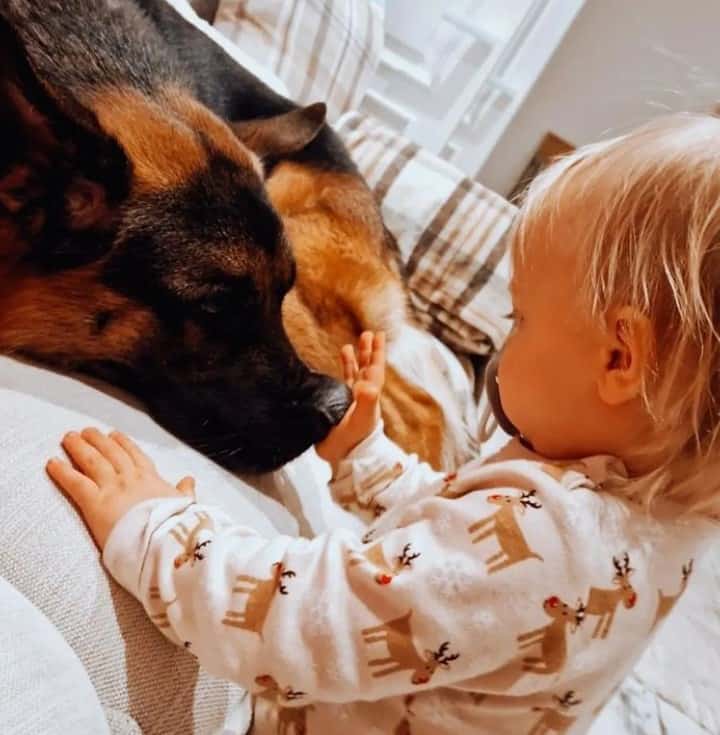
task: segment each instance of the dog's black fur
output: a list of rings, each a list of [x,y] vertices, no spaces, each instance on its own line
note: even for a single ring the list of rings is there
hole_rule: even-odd
[[[150,192],[136,189],[134,161],[97,119],[94,99],[110,90],[128,90],[152,101],[169,88],[182,89],[230,123],[279,116],[260,137],[267,171],[281,159],[307,162],[322,168],[354,173],[356,169],[335,134],[318,119],[318,106],[305,113],[267,88],[161,0],[0,0],[0,122],[2,126],[0,185],[20,169],[30,171],[19,188],[0,200],[0,267],[0,278],[41,278],[92,267],[106,290],[153,319],[150,332],[133,334],[130,347],[114,356],[94,346],[123,315],[122,310],[81,304],[83,293],[59,294],[76,308],[66,320],[62,308],[52,318],[56,329],[67,332],[69,348],[45,347],[43,339],[0,343],[0,349],[20,352],[66,367],[80,368],[119,383],[139,395],[158,419],[183,438],[231,468],[258,472],[277,467],[323,437],[346,411],[351,396],[344,385],[309,370],[298,358],[283,329],[280,306],[295,277],[293,258],[279,218],[265,194],[262,178],[253,167],[240,165],[201,131],[195,131],[208,163],[183,183]],[[79,216],[67,198],[73,187],[90,194],[90,216]],[[90,337],[80,336],[76,313],[82,306],[91,325]],[[3,227],[25,245],[20,254],[2,243]]]
[[[204,104],[225,120],[235,122],[275,116],[297,109],[297,105],[276,93],[238,64],[221,48],[180,15],[165,0],[135,0],[154,22],[158,31],[175,51],[187,70],[191,70],[197,96]],[[282,159],[311,163],[316,166],[346,172],[357,173],[356,167],[339,138],[328,125],[323,125],[316,136],[302,149],[283,155]],[[266,172],[270,173],[278,159],[270,155],[265,161]]]

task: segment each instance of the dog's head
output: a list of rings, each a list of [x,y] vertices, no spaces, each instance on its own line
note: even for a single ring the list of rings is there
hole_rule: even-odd
[[[0,350],[20,352],[59,365],[89,370],[137,392],[160,421],[186,440],[228,466],[244,470],[265,470],[279,466],[322,438],[347,410],[350,399],[348,388],[329,377],[311,372],[298,357],[283,328],[280,305],[295,280],[295,263],[280,220],[265,194],[261,157],[302,149],[324,124],[324,105],[313,106],[233,131],[178,86],[168,85],[152,96],[124,87],[93,89],[81,100],[39,79],[7,24],[0,23],[3,69],[0,73],[0,125],[4,139],[0,148]]]

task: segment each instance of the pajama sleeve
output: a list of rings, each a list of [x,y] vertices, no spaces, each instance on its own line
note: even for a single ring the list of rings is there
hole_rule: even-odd
[[[257,693],[274,688],[292,707],[311,701],[340,702],[378,699],[489,676],[488,687],[499,671],[504,681],[525,675],[517,645],[518,635],[548,624],[543,599],[553,593],[553,579],[567,578],[567,553],[549,505],[536,501],[518,516],[525,551],[507,559],[478,545],[478,539],[489,541],[489,550],[498,548],[495,514],[501,508],[483,489],[456,499],[429,496],[413,504],[393,528],[366,545],[349,532],[337,531],[310,540],[283,536],[268,539],[233,521],[220,510],[180,499],[147,501],[133,508],[113,529],[103,556],[110,573],[144,605],[149,616],[169,639],[189,649],[212,674],[232,680]],[[511,488],[507,496],[517,500],[521,493]]]
[[[420,461],[416,454],[408,455],[385,435],[383,423],[379,422],[372,434],[352,450],[344,459],[339,462],[329,487],[336,501],[342,504],[356,502],[363,507],[388,510],[397,504],[410,501],[417,497],[438,494],[447,478],[447,474],[435,471],[429,464]]]

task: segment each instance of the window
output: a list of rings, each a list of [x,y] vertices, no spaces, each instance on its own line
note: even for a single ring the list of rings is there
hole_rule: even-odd
[[[417,143],[459,166],[470,176],[476,176],[506,127],[521,104],[583,4],[583,0],[414,0],[375,0],[384,10],[385,47],[378,72],[361,106]]]

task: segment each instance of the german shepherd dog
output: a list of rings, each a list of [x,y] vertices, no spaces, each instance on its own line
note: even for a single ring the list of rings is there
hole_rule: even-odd
[[[162,0],[0,0],[0,351],[99,376],[138,395],[161,424],[229,468],[247,472],[273,470],[321,439],[347,410],[352,396],[340,379],[338,346],[355,341],[362,329],[387,330],[390,342],[407,323],[405,291],[388,234],[372,195],[337,137],[324,122],[324,104],[301,108],[267,88]],[[390,368],[383,408],[388,435],[436,465],[440,464],[444,432],[443,414],[435,400]]]

